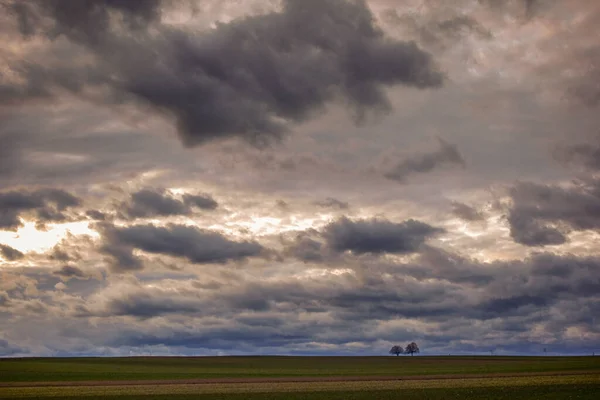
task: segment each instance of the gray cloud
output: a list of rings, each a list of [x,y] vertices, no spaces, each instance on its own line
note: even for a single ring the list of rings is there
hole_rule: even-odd
[[[321,262],[324,258],[325,246],[320,240],[316,240],[305,234],[299,234],[287,247],[285,253],[287,255],[298,259],[305,262]]]
[[[2,244],[0,244],[0,255],[1,255],[8,261],[15,261],[23,258],[24,254],[18,250],[6,245]]]
[[[11,295],[11,310],[30,313],[43,313],[36,320],[36,326],[43,327],[45,342],[50,348],[62,342],[66,353],[76,350],[65,344],[73,337],[80,351],[94,353],[95,349],[104,346],[118,354],[140,346],[166,346],[177,354],[190,354],[190,349],[258,354],[272,348],[283,353],[305,352],[310,354],[362,352],[349,344],[361,344],[369,354],[387,352],[387,342],[416,336],[427,352],[454,352],[486,351],[492,346],[506,351],[535,352],[535,346],[566,340],[565,328],[574,325],[591,336],[576,341],[577,349],[590,348],[596,343],[592,337],[597,330],[593,317],[598,299],[600,260],[596,257],[559,256],[549,253],[537,254],[524,260],[484,263],[428,246],[414,262],[400,263],[377,257],[362,257],[359,263],[343,263],[351,272],[320,275],[314,278],[291,277],[266,279],[229,270],[192,280],[187,276],[165,278],[161,276],[121,279],[109,282],[92,292],[72,298],[54,295],[41,289],[56,283],[41,274],[37,276],[38,293],[26,292],[21,288]],[[417,318],[419,323],[407,328],[398,321]],[[66,328],[58,331],[50,322],[58,321]],[[70,280],[69,284],[87,284],[88,281]],[[49,306],[40,311],[40,298]],[[64,310],[70,310],[73,319],[65,318]],[[23,319],[13,321],[17,325],[27,323]],[[87,322],[89,317],[95,317],[93,326]],[[68,336],[76,327],[78,336]],[[216,265],[211,271],[216,272],[222,267]],[[528,335],[535,326],[535,336]]]
[[[429,153],[425,153],[409,157],[400,162],[389,171],[384,174],[386,178],[400,182],[404,182],[406,178],[414,174],[418,174],[427,173],[445,166],[452,165],[457,165],[465,167],[465,161],[455,145],[450,144],[439,138],[440,148],[437,150]]]
[[[312,229],[296,233],[291,239],[283,236],[284,254],[305,262],[321,262],[328,261],[333,262],[341,255],[348,252],[353,255],[362,255],[366,254],[377,255],[386,253],[395,254],[405,254],[418,252],[426,240],[446,231],[417,220],[409,220],[398,223],[378,218],[352,220],[346,217],[341,217],[318,230]]]
[[[288,124],[306,121],[332,101],[339,99],[353,108],[359,119],[369,110],[388,110],[390,106],[383,87],[400,84],[420,88],[440,87],[444,79],[429,55],[412,43],[388,39],[376,25],[369,9],[364,2],[357,0],[329,0],[325,1],[285,0],[281,11],[232,21],[198,35],[159,26],[161,35],[154,38],[137,31],[138,39],[144,41],[142,47],[110,27],[109,10],[117,11],[130,22],[145,22],[156,18],[156,2],[141,2],[144,6],[120,1],[86,2],[66,12],[62,2],[51,2],[42,8],[55,18],[57,29],[74,40],[87,43],[99,59],[107,62],[86,73],[96,81],[76,81],[83,75],[56,68],[49,71],[41,66],[29,67],[30,81],[26,96],[50,92],[42,83],[46,81],[77,91],[87,84],[108,84],[116,90],[175,117],[182,141],[189,146],[217,139],[238,136],[257,143],[278,137],[286,130]]]
[[[515,242],[529,246],[536,246],[559,245],[566,243],[569,239],[560,230],[554,227],[545,225],[541,221],[536,221],[529,209],[522,208],[520,209],[512,209],[508,217],[508,221],[510,226],[510,233]]]
[[[67,209],[81,205],[81,200],[73,195],[61,189],[40,189],[35,191],[18,191],[0,192],[0,229],[14,230],[23,225],[20,219],[21,214],[35,211],[37,218],[38,225],[42,225],[46,222],[58,222],[68,220],[68,216],[64,213]]]
[[[554,152],[555,158],[560,161],[570,164],[579,164],[591,171],[596,171],[600,170],[600,146],[592,144],[580,144],[578,145],[572,145],[559,148]]]
[[[69,278],[86,278],[87,276],[88,275],[84,273],[84,271],[77,267],[69,265],[64,265],[64,266],[54,272],[54,274],[62,277]]]
[[[475,208],[466,204],[458,202],[452,202],[452,214],[461,219],[468,221],[481,221],[485,220],[483,213]]]
[[[511,235],[516,242],[531,246],[539,246],[555,244],[561,244],[567,241],[566,234],[570,230],[583,230],[598,229],[600,225],[600,189],[597,181],[591,180],[587,182],[580,182],[567,188],[556,186],[522,182],[511,188],[510,193],[512,205],[509,211],[508,219],[511,230]]]
[[[344,210],[349,208],[349,203],[333,198],[330,197],[323,200],[315,202],[314,204],[320,207],[327,208],[331,208],[335,209]]]
[[[190,209],[183,202],[173,198],[170,194],[163,190],[157,190],[143,189],[131,194],[131,201],[129,205],[125,205],[125,212],[129,218],[135,219],[138,218],[144,218],[156,216],[186,215],[190,213]]]
[[[14,2],[11,7],[18,19],[18,25],[21,32],[25,37],[36,33],[36,30],[43,29],[43,33],[52,37],[63,35],[75,40],[95,45],[101,41],[111,28],[111,14],[117,14],[122,17],[128,28],[135,29],[144,26],[150,22],[159,19],[161,0],[147,0],[131,2],[124,0],[82,0],[75,3],[68,0],[35,0],[24,4],[20,2]],[[43,26],[42,16],[49,15],[55,24],[51,26]]]
[[[443,229],[436,228],[420,221],[410,220],[400,223],[396,223],[381,219],[360,220],[354,221],[344,217],[327,225],[323,230],[323,235],[329,248],[337,252],[349,251],[356,254],[373,253],[413,253],[430,237],[443,232]]]
[[[0,338],[0,356],[8,356],[20,353],[27,353],[26,349],[22,348],[18,346],[15,346],[8,342],[7,340]]]
[[[185,194],[181,200],[175,198],[172,194],[165,190],[157,189],[143,189],[131,194],[130,203],[122,204],[125,216],[131,219],[144,218],[160,216],[164,217],[168,216],[187,215],[191,215],[193,207],[209,210],[213,210],[218,207],[218,203],[209,195],[197,195]]]
[[[464,39],[468,39],[474,37],[486,39],[490,39],[493,37],[492,33],[473,17],[463,14],[452,15],[456,10],[449,10],[444,8],[445,4],[437,7],[442,11],[435,15],[431,15],[427,13],[419,13],[409,12],[401,15],[395,10],[389,10],[384,13],[383,17],[384,21],[394,27],[414,36],[416,40],[427,48],[444,49],[459,42]]]
[[[129,272],[141,270],[144,268],[143,262],[133,254],[134,247],[114,242],[109,242],[102,245],[99,250],[102,253],[108,256],[112,259],[110,266],[111,271],[119,273],[122,272]]]
[[[199,209],[212,210],[218,208],[218,202],[213,199],[211,195],[205,194],[194,195],[188,194],[183,195],[183,201],[186,205],[201,208]]]
[[[123,258],[125,267],[115,267],[119,270],[138,269],[139,265],[132,253],[133,249],[139,249],[151,254],[161,254],[184,258],[193,263],[202,264],[222,264],[229,261],[240,260],[259,255],[265,250],[261,245],[253,241],[233,241],[219,233],[200,229],[194,226],[170,224],[165,227],[157,227],[153,225],[136,225],[128,227],[118,227],[104,224],[101,229],[106,241],[102,251],[114,257],[122,264]]]
[[[514,338],[514,331],[527,332],[534,323],[559,340],[561,330],[545,324],[570,324],[576,321],[585,329],[593,329],[593,321],[584,315],[598,298],[596,275],[600,269],[600,259],[570,256],[561,256],[545,253],[523,260],[491,263],[481,263],[439,250],[435,259],[421,260],[414,264],[393,263],[388,266],[380,260],[356,270],[353,276],[324,275],[315,280],[240,280],[238,276],[231,276],[229,281],[219,285],[202,285],[198,282],[198,288],[183,287],[175,293],[155,286],[151,289],[138,286],[129,290],[114,291],[102,308],[92,312],[99,316],[129,316],[147,320],[157,316],[176,318],[184,314],[187,321],[219,315],[228,322],[197,327],[194,334],[189,326],[158,331],[147,329],[114,335],[123,339],[111,345],[157,345],[180,346],[186,348],[228,349],[236,343],[243,343],[250,350],[262,347],[283,346],[290,351],[307,342],[339,346],[349,342],[372,343],[379,340],[394,340],[397,334],[410,334],[392,329],[369,329],[396,318],[419,318],[421,322],[438,324],[439,328],[432,332],[419,334],[429,345],[461,351],[468,350],[464,347],[449,344],[464,337],[472,338],[473,330],[503,336],[493,344],[502,347],[511,345],[523,352],[526,344]],[[578,312],[569,313],[566,321],[565,307],[576,303],[586,305]],[[459,285],[471,273],[486,275],[488,279],[471,279],[468,286]],[[486,340],[477,341],[476,349],[492,345]],[[474,321],[488,321],[484,330]],[[259,327],[263,335],[262,339],[252,333]],[[271,340],[276,331],[281,339]],[[250,309],[255,317],[246,314]]]
[[[89,210],[87,211],[86,212],[86,216],[93,220],[100,221],[104,221],[107,217],[108,216],[104,213],[100,211],[96,210]]]

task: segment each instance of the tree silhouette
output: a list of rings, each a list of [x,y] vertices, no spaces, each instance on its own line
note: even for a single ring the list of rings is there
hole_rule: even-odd
[[[411,343],[407,345],[405,351],[403,351],[407,354],[411,354],[411,356],[415,354],[413,353],[419,353],[419,351],[420,351],[418,346],[415,342],[411,342]]]
[[[389,352],[391,354],[395,354],[397,357],[399,354],[403,354],[404,352],[403,348],[400,346],[396,345],[394,346],[393,346]]]

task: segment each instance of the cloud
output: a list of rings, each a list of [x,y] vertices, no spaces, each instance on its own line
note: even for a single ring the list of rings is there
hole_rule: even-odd
[[[421,245],[429,238],[445,231],[416,220],[410,220],[400,223],[396,223],[381,219],[373,219],[353,221],[344,217],[327,225],[323,230],[323,235],[329,248],[338,253],[349,251],[355,254],[374,253],[394,253],[399,254],[416,252]]]
[[[571,230],[592,230],[600,228],[600,191],[599,182],[593,179],[588,181],[581,181],[569,187],[564,187],[526,182],[521,182],[512,187],[509,192],[512,202],[509,212],[508,219],[511,231],[511,236],[516,242],[531,246],[539,246],[561,244],[567,241],[566,234]]]
[[[458,165],[465,168],[465,161],[455,145],[450,144],[438,138],[440,145],[438,150],[409,157],[401,161],[390,170],[384,174],[386,178],[400,182],[404,182],[410,175],[427,173],[446,166]]]
[[[191,210],[183,202],[173,198],[171,194],[163,190],[143,189],[131,194],[131,201],[129,205],[124,205],[125,211],[128,217],[132,219],[160,216],[188,215]]]
[[[22,91],[26,97],[50,93],[54,84],[78,93],[90,85],[108,85],[121,97],[131,98],[175,118],[178,130],[185,145],[191,146],[217,139],[240,137],[258,144],[281,136],[291,124],[307,121],[333,101],[340,101],[349,105],[360,120],[369,110],[387,110],[391,107],[383,88],[395,85],[404,85],[423,89],[440,87],[444,79],[430,56],[411,42],[403,42],[389,38],[377,27],[370,11],[364,2],[357,0],[285,0],[280,11],[235,20],[201,33],[192,33],[158,24],[153,25],[158,35],[145,34],[142,28],[135,30],[135,38],[122,34],[112,24],[109,15],[114,12],[124,18],[128,27],[139,27],[158,18],[156,2],[141,2],[145,5],[128,5],[122,1],[85,2],[72,9],[59,1],[38,8],[55,19],[57,32],[86,45],[97,57],[98,64],[91,67],[83,74],[72,65],[51,68],[38,65],[27,67],[25,79],[29,81],[23,90],[10,90],[11,97]]]
[[[18,2],[12,3],[12,10],[18,19],[19,29],[22,35],[27,36],[35,34],[37,30],[44,29],[44,34],[53,37],[60,35],[65,35],[74,40],[94,45],[103,40],[111,28],[111,19],[115,14],[122,18],[126,26],[130,29],[139,28],[146,25],[150,22],[159,19],[161,0],[147,0],[131,2],[122,0],[82,0],[75,3],[68,0],[35,0],[25,4]],[[42,18],[47,15],[53,19],[54,26],[44,26]]]
[[[112,268],[117,271],[141,269],[140,261],[132,253],[133,249],[138,249],[151,254],[161,254],[184,258],[194,264],[222,264],[232,261],[239,261],[251,257],[260,255],[265,249],[255,241],[234,241],[219,233],[185,225],[169,224],[165,227],[158,227],[150,224],[125,227],[119,227],[105,224],[100,228],[105,240],[102,251],[107,254],[113,256],[118,263]]]
[[[131,272],[141,270],[144,268],[143,262],[133,254],[134,247],[115,242],[109,242],[102,245],[99,250],[102,253],[109,256],[112,260],[110,267],[111,271],[119,273],[122,272]]]
[[[361,256],[360,262],[344,259],[345,272],[327,273],[330,266],[321,268],[321,273],[314,276],[273,276],[267,279],[216,265],[200,277],[148,275],[106,281],[92,292],[88,290],[70,295],[71,285],[87,285],[88,281],[72,280],[60,292],[53,290],[57,282],[42,275],[37,276],[39,294],[24,294],[22,288],[11,295],[11,308],[5,312],[40,313],[34,324],[43,331],[44,343],[49,349],[61,343],[67,353],[75,351],[93,354],[99,348],[105,347],[116,354],[127,354],[132,347],[151,346],[153,352],[163,346],[175,354],[219,351],[258,354],[267,352],[322,354],[361,353],[353,344],[359,345],[369,354],[387,352],[387,342],[416,338],[426,351],[436,353],[486,351],[491,346],[508,351],[535,352],[535,346],[566,341],[580,349],[598,342],[594,337],[598,330],[592,316],[597,315],[599,258],[541,253],[528,258],[486,263],[428,246],[411,262],[400,262],[387,258]],[[15,318],[13,328],[25,330],[31,318]],[[576,340],[567,338],[567,327],[575,327],[580,334]],[[27,337],[29,341],[36,340],[36,333]],[[26,342],[14,341],[16,347]],[[40,304],[49,304],[43,311]],[[79,334],[71,337],[74,328]]]
[[[335,263],[339,260],[339,256],[346,253],[356,256],[357,255],[406,254],[418,252],[426,240],[446,231],[417,220],[409,220],[397,223],[385,219],[377,218],[352,220],[344,216],[327,224],[319,230],[311,229],[293,234],[291,238],[285,235],[281,236],[284,247],[283,254],[308,263],[319,263],[326,262]],[[350,262],[349,258],[344,262]]]
[[[346,202],[341,201],[337,199],[329,197],[324,200],[318,201],[314,203],[316,205],[323,208],[333,208],[335,209],[344,210],[349,208],[349,204]]]
[[[184,194],[181,200],[174,197],[172,193],[162,189],[143,189],[131,194],[130,203],[122,204],[125,216],[130,219],[145,218],[163,216],[161,217],[184,215],[192,215],[192,207],[208,210],[213,210],[218,207],[218,203],[209,195],[200,195]]]
[[[529,209],[512,209],[508,217],[508,221],[510,226],[510,233],[515,242],[528,246],[536,246],[559,245],[566,243],[568,239],[560,230],[554,227],[545,225],[535,219]]]
[[[193,206],[201,209],[210,210],[215,210],[218,206],[218,202],[213,199],[211,195],[205,194],[198,195],[184,194],[183,199],[184,203],[189,206]]]
[[[0,307],[4,307],[8,305],[9,301],[10,301],[7,293],[3,291],[0,291]]]
[[[110,299],[103,311],[106,315],[132,316],[143,318],[149,318],[161,315],[195,313],[201,310],[201,304],[192,298],[188,299],[180,297],[175,298],[172,296],[159,296],[141,291],[136,293],[131,293],[124,296]]]
[[[452,214],[459,218],[460,218],[466,221],[481,221],[486,220],[482,212],[473,207],[463,203],[457,202],[452,202]]]
[[[565,146],[557,149],[554,153],[555,158],[560,161],[569,164],[578,164],[583,166],[590,171],[594,172],[600,170],[600,146],[591,144],[580,144],[576,145]]]
[[[5,260],[10,261],[15,261],[24,258],[24,254],[18,250],[6,245],[2,244],[0,244],[0,255],[2,255]]]
[[[23,353],[27,353],[27,351],[21,347],[15,346],[10,343],[6,340],[2,338],[0,338],[0,356],[10,356],[16,354]]]
[[[289,243],[285,251],[286,255],[293,257],[305,262],[319,262],[324,260],[325,246],[320,240],[316,240],[305,234],[298,234],[291,243]]]
[[[89,210],[87,211],[86,212],[86,216],[93,220],[100,221],[104,221],[107,217],[108,216],[104,213],[100,211],[96,210]]]
[[[80,268],[73,266],[68,265],[64,265],[64,266],[54,272],[54,274],[65,278],[86,278],[87,276]]]
[[[463,40],[467,40],[472,38],[489,39],[493,38],[492,32],[471,16],[459,13],[460,7],[450,9],[444,8],[445,4],[438,4],[432,7],[433,12],[427,13],[417,13],[413,12],[401,13],[393,9],[387,10],[382,16],[384,21],[392,27],[396,29],[400,29],[410,35],[414,36],[416,40],[427,48],[432,48],[438,50],[447,48]]]
[[[0,192],[0,229],[10,230],[14,230],[23,225],[20,218],[23,213],[35,211],[38,225],[42,225],[46,222],[60,222],[68,220],[68,216],[64,213],[67,209],[81,205],[81,200],[73,195],[61,189],[40,189],[35,191],[18,191]]]

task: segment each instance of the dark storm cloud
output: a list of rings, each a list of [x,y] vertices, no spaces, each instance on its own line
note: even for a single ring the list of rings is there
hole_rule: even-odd
[[[440,148],[435,151],[409,157],[399,163],[389,171],[384,174],[386,178],[400,182],[404,182],[406,178],[412,175],[417,174],[427,173],[445,166],[459,165],[465,168],[465,161],[455,145],[450,144],[439,138]]]
[[[436,71],[430,56],[412,44],[388,39],[375,25],[370,11],[363,2],[334,0],[321,1],[286,0],[281,12],[236,20],[229,24],[223,24],[205,35],[193,38],[180,32],[172,32],[165,36],[167,47],[160,53],[165,55],[159,60],[164,67],[137,71],[126,84],[126,90],[146,102],[175,114],[184,143],[191,145],[229,136],[240,136],[253,140],[277,137],[286,129],[285,122],[305,121],[335,98],[340,97],[361,114],[370,109],[389,108],[382,86],[400,84],[424,88],[441,86],[443,77]]]
[[[0,256],[1,254],[5,260],[10,261],[15,261],[23,258],[24,254],[18,250],[6,245],[2,244],[0,244]]]
[[[563,243],[567,241],[566,235],[569,230],[595,230],[600,228],[600,182],[593,180],[579,182],[569,187],[563,187],[522,182],[514,186],[509,192],[512,202],[508,217],[511,230],[511,235],[516,242],[531,246],[539,246]]]
[[[76,6],[64,7],[65,1],[42,2],[37,11],[48,13],[56,22],[56,33],[64,33],[73,40],[88,44],[90,50],[98,56],[98,64],[84,74],[73,72],[73,68],[48,70],[41,66],[28,67],[31,82],[23,90],[24,97],[50,92],[43,82],[64,87],[67,77],[69,90],[76,91],[89,84],[107,84],[117,92],[136,99],[174,117],[183,142],[189,146],[212,140],[236,136],[258,143],[277,137],[287,130],[288,124],[306,121],[332,101],[341,100],[352,108],[359,119],[370,110],[386,110],[391,107],[383,88],[400,84],[420,88],[440,87],[444,80],[430,56],[411,42],[398,41],[387,37],[376,25],[370,10],[362,0],[285,0],[281,11],[236,20],[199,34],[191,33],[155,25],[160,35],[145,35],[142,29],[135,30],[136,41],[119,33],[110,23],[109,10],[120,14],[133,27],[158,19],[156,2],[105,1],[101,2],[84,1]],[[77,76],[94,76],[94,82],[76,81]]]
[[[460,218],[466,221],[482,221],[486,219],[482,212],[473,207],[463,203],[457,202],[452,202],[452,214],[459,218]]]
[[[395,253],[399,254],[416,252],[421,245],[429,238],[445,231],[416,220],[410,220],[400,223],[396,223],[381,219],[373,219],[353,221],[344,217],[327,225],[323,230],[323,236],[329,248],[336,252],[342,252],[349,251],[356,254],[373,253]]]
[[[43,226],[43,222],[60,222],[65,221],[69,218],[64,212],[70,208],[81,205],[81,200],[73,195],[63,190],[57,189],[40,189],[35,191],[18,191],[0,192],[0,229],[14,230],[22,226],[21,214],[35,212],[37,224]]]
[[[119,270],[136,269],[140,266],[135,262],[135,258],[132,253],[133,249],[137,249],[154,254],[161,254],[185,258],[193,263],[202,264],[222,264],[229,261],[240,260],[259,255],[265,250],[261,245],[253,241],[234,241],[219,233],[202,229],[192,226],[170,224],[165,227],[150,225],[137,225],[129,227],[119,227],[107,225],[102,226],[101,230],[105,238],[105,242],[102,251],[116,258],[119,262],[125,261],[125,264],[135,268],[115,268]]]

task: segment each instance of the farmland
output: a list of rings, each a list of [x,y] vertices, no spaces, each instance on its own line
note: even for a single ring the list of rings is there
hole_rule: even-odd
[[[396,399],[488,398],[493,399],[559,399],[563,398],[584,399],[595,399],[600,389],[600,357],[492,357],[143,357],[121,358],[37,358],[0,360],[0,398],[109,398],[122,399],[151,398],[156,400],[165,398],[248,399]]]

